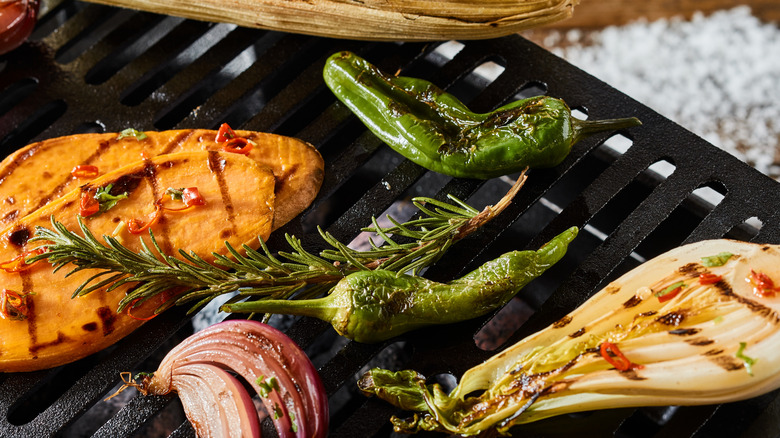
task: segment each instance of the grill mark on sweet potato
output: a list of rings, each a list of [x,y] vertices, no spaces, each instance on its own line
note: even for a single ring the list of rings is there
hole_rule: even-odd
[[[40,350],[44,348],[60,344],[68,341],[69,340],[62,332],[58,331],[56,339],[52,341],[39,344],[31,345],[28,350],[33,354],[37,353]]]
[[[16,209],[10,211],[3,216],[0,220],[4,223],[9,223],[14,221],[19,215],[19,211],[20,210]]]
[[[174,149],[186,141],[195,133],[195,130],[187,130],[179,133],[167,144],[165,148],[163,148],[159,154],[160,155],[171,153]]]
[[[235,221],[235,210],[230,195],[227,182],[224,175],[225,165],[225,161],[221,159],[218,152],[214,151],[208,151],[208,169],[215,174],[218,184],[224,209],[228,216],[228,221],[231,227],[231,232],[235,234],[237,231]]]
[[[62,195],[63,189],[69,185],[76,177],[69,174],[49,193],[49,194],[43,197],[32,211],[39,209],[58,197]],[[83,164],[88,165],[93,162],[109,149],[114,142],[105,141],[101,141],[97,149],[85,160]]]
[[[276,185],[275,192],[278,192],[284,189],[284,187],[292,177],[296,175],[299,167],[299,163],[296,163],[289,166],[290,167],[284,166],[283,171],[278,175],[276,175],[275,181]]]
[[[162,195],[160,191],[159,182],[157,178],[157,166],[151,162],[148,158],[144,158],[144,174],[152,190],[153,203],[157,200],[161,199]],[[160,229],[159,233],[162,239],[158,240],[166,253],[171,254],[174,252],[169,237],[169,229],[165,217],[164,212],[162,212],[158,221],[159,229]]]
[[[112,187],[109,193],[114,196],[117,196],[126,193],[129,195],[137,189],[142,179],[146,177],[146,173],[142,172],[138,172],[130,174],[124,175],[112,182]]]
[[[7,238],[10,244],[20,248],[24,247],[27,243],[31,236],[30,230],[26,227],[17,227],[13,231],[9,233]]]
[[[28,297],[27,304],[28,307],[27,312],[27,318],[24,320],[27,324],[28,339],[30,340],[29,346],[30,352],[37,343],[37,325],[35,307],[35,296],[33,295]],[[25,294],[34,293],[34,287],[29,271],[23,271],[19,273],[22,281],[22,292]]]
[[[0,172],[0,185],[4,182],[6,178],[16,170],[21,163],[35,155],[41,147],[42,142],[39,142],[29,148],[25,153],[19,155],[12,161],[9,164],[1,174]]]
[[[101,306],[96,312],[98,317],[102,324],[102,332],[104,336],[111,334],[115,329],[114,324],[117,319],[116,313],[106,306]]]

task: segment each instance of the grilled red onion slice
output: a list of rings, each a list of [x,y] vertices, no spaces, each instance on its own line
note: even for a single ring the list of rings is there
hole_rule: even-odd
[[[176,368],[172,376],[173,386],[178,393],[181,400],[187,417],[201,437],[253,437],[260,436],[260,429],[258,416],[251,398],[239,381],[228,372],[216,366],[208,364],[192,364]],[[204,409],[203,406],[218,407],[214,409]]]
[[[0,0],[0,55],[10,51],[22,44],[28,37],[32,31],[36,22],[39,9],[39,0]]]
[[[268,414],[272,417],[280,437],[326,437],[328,424],[328,404],[323,385],[315,368],[304,352],[290,339],[280,331],[256,321],[234,320],[216,324],[187,338],[168,353],[152,377],[145,379],[140,389],[147,394],[166,394],[172,391],[177,392],[184,406],[186,414],[199,436],[231,436],[221,432],[231,432],[244,436],[259,436],[258,414],[248,392],[231,373],[239,375],[256,390]]]

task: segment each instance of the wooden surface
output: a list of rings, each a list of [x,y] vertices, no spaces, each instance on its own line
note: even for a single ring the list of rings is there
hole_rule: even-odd
[[[580,4],[574,8],[574,17],[545,27],[569,28],[580,27],[602,27],[610,25],[620,25],[642,18],[652,21],[656,19],[677,16],[682,16],[689,18],[697,11],[708,13],[724,9],[728,9],[742,5],[750,6],[753,14],[764,21],[780,23],[780,0],[755,0],[743,1],[717,0],[581,0]]]

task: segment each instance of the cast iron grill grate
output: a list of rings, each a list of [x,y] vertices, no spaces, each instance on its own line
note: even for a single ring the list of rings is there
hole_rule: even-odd
[[[314,144],[326,159],[326,177],[320,195],[310,209],[271,238],[270,248],[284,249],[283,233],[296,234],[314,251],[322,244],[313,227],[318,224],[344,242],[353,240],[373,216],[409,214],[408,198],[424,195],[444,199],[449,192],[479,208],[496,201],[508,188],[507,180],[478,181],[446,178],[405,161],[376,139],[329,93],[320,76],[325,59],[338,50],[353,50],[384,69],[431,80],[462,98],[476,111],[486,111],[519,96],[545,93],[562,98],[589,118],[638,116],[645,124],[628,132],[593,137],[577,145],[568,158],[554,169],[535,171],[511,207],[483,230],[452,249],[426,276],[446,280],[509,249],[534,248],[572,224],[585,228],[565,259],[494,317],[414,333],[380,346],[344,342],[325,324],[309,319],[280,321],[317,363],[331,399],[333,436],[392,436],[388,418],[397,411],[383,403],[357,395],[354,382],[359,371],[372,363],[414,368],[445,383],[491,355],[502,342],[513,342],[559,319],[612,279],[645,260],[682,243],[723,236],[765,242],[780,243],[777,183],[601,82],[519,37],[460,43],[371,43],[309,37],[180,19],[69,0],[44,1],[41,18],[31,42],[0,59],[0,149],[3,156],[32,141],[76,133],[137,129],[214,128],[224,121],[238,127],[299,137]],[[153,370],[164,352],[194,329],[180,308],[154,320],[109,350],[51,371],[0,375],[0,437],[70,436],[194,436],[174,397],[124,397],[118,405],[101,401],[116,388],[120,371]],[[561,417],[518,428],[524,436],[570,436],[574,431],[589,436],[654,437],[760,436],[778,432],[778,392],[746,401],[716,406],[621,409]]]

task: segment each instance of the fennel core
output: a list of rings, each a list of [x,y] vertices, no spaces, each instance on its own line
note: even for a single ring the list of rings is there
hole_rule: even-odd
[[[280,313],[315,317],[330,323],[339,334],[355,341],[367,343],[380,342],[415,329],[431,325],[453,323],[481,316],[505,304],[533,279],[539,276],[563,257],[570,242],[577,236],[578,228],[572,227],[557,236],[537,251],[512,251],[486,263],[462,277],[447,283],[436,282],[420,277],[381,270],[356,272],[339,281],[329,295],[321,298],[301,300],[262,300],[224,304],[222,311],[237,313]]]

